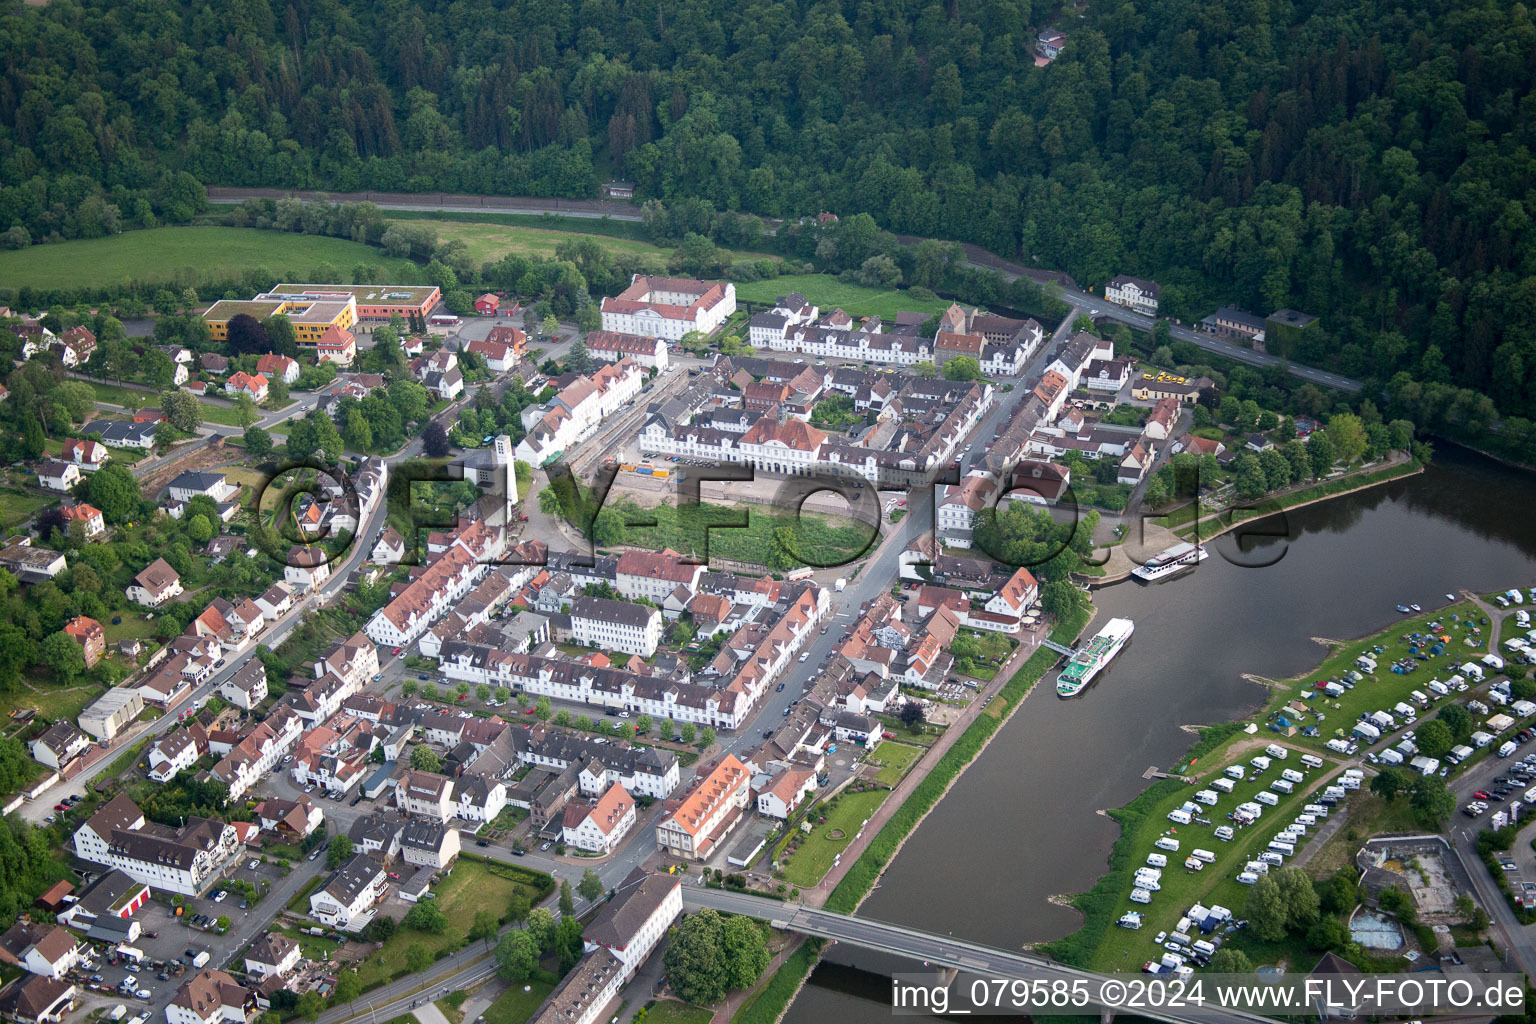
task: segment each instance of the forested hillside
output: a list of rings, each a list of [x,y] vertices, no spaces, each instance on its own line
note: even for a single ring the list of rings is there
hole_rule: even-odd
[[[1506,414],[1536,411],[1536,289],[1531,232],[1536,34],[1524,5],[1498,2],[1110,0],[1063,12],[1024,0],[845,0],[512,0],[233,0],[213,5],[157,0],[58,0],[24,11],[17,2],[0,28],[6,58],[0,85],[0,228],[11,245],[177,219],[189,175],[210,184],[588,196],[610,175],[635,179],[642,198],[701,197],[718,206],[777,216],[867,211],[889,230],[966,240],[1068,272],[1094,287],[1121,271],[1161,280],[1166,310],[1188,320],[1228,301],[1263,313],[1286,305],[1325,315],[1328,330],[1295,356],[1383,382],[1399,371],[1485,390]],[[1065,55],[1045,69],[1032,61],[1034,33],[1053,23],[1069,34]]]

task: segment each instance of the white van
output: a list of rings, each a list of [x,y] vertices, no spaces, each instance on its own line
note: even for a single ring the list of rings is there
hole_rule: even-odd
[[[1303,809],[1304,813],[1314,816],[1319,819],[1326,818],[1328,814],[1328,808],[1320,804],[1308,804]]]
[[[1210,781],[1210,787],[1215,790],[1229,794],[1233,792],[1235,788],[1235,784],[1231,779],[1225,778],[1217,778]]]
[[[1216,855],[1212,852],[1207,850],[1196,848],[1191,852],[1191,856],[1195,859],[1207,863],[1214,863],[1216,859]]]
[[[1205,866],[1205,863],[1191,856],[1187,858],[1184,864],[1185,868],[1189,871],[1195,872],[1202,871]]]
[[[1272,866],[1279,866],[1283,865],[1284,859],[1279,853],[1272,850],[1266,850],[1258,855],[1258,860]]]
[[[1310,769],[1322,768],[1325,762],[1321,757],[1313,754],[1302,754],[1300,758],[1301,763],[1306,767]]]
[[[1501,758],[1505,758],[1511,755],[1518,749],[1518,745],[1513,741],[1506,741],[1497,749],[1497,756]]]
[[[1277,796],[1272,792],[1260,792],[1255,794],[1255,799],[1260,803],[1272,807],[1277,806],[1279,801]]]
[[[1154,845],[1159,849],[1170,852],[1177,852],[1180,848],[1180,841],[1168,836],[1162,836],[1155,841]]]
[[[1309,813],[1304,813],[1295,818],[1295,824],[1311,827],[1315,826],[1317,822],[1317,817]]]
[[[1167,863],[1166,855],[1158,853],[1150,853],[1147,858],[1146,864],[1151,867],[1160,868],[1166,867]]]
[[[1215,791],[1207,789],[1197,792],[1194,797],[1195,801],[1208,806],[1212,806],[1216,805],[1218,801],[1218,797]]]
[[[1260,755],[1251,759],[1250,763],[1257,772],[1262,772],[1268,769],[1271,764],[1271,760],[1267,757]]]
[[[1246,864],[1244,870],[1261,874],[1267,874],[1270,868],[1270,864],[1262,860],[1252,860]]]
[[[1214,955],[1216,948],[1213,944],[1208,941],[1201,939],[1194,942],[1192,946],[1195,952],[1208,957]]]
[[[1268,850],[1286,856],[1294,856],[1294,844],[1277,839],[1272,841],[1268,845]]]
[[[1259,879],[1259,874],[1249,871],[1244,871],[1237,875],[1236,880],[1239,884],[1246,885],[1255,885]]]
[[[1261,816],[1263,812],[1263,808],[1258,804],[1253,802],[1246,802],[1239,805],[1237,810],[1246,813],[1252,817],[1257,818]]]
[[[1278,779],[1271,783],[1271,790],[1278,793],[1289,795],[1294,792],[1294,783],[1284,779]]]
[[[1217,826],[1214,832],[1215,837],[1220,841],[1229,842],[1233,840],[1235,836],[1235,831],[1230,825]]]
[[[1224,769],[1224,774],[1231,779],[1238,781],[1242,781],[1246,775],[1246,769],[1240,765],[1231,765]]]
[[[1292,769],[1284,769],[1281,774],[1281,779],[1298,784],[1304,781],[1304,775],[1299,771]]]
[[[1340,778],[1339,784],[1342,789],[1348,791],[1358,791],[1361,787],[1362,778],[1355,776],[1346,775]],[[1392,753],[1397,753],[1391,750],[1383,752],[1383,754]],[[1401,755],[1399,755],[1397,760],[1401,761]]]
[[[1265,754],[1276,760],[1285,760],[1288,756],[1288,749],[1278,745],[1272,744],[1266,747]]]
[[[1177,824],[1184,825],[1190,824],[1192,820],[1192,816],[1190,812],[1182,808],[1177,808],[1167,813],[1167,818]]]

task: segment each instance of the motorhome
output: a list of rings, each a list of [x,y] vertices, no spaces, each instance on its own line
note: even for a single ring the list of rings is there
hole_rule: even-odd
[[[1242,781],[1246,775],[1246,769],[1240,765],[1230,765],[1224,769],[1224,774],[1231,779],[1238,781]]]
[[[1271,850],[1266,850],[1258,855],[1257,859],[1271,866],[1279,866],[1283,865],[1284,860],[1280,853]]]
[[[1216,855],[1211,851],[1197,848],[1191,852],[1191,856],[1197,860],[1207,863],[1214,863],[1216,859]]]
[[[1150,853],[1147,858],[1147,865],[1158,868],[1166,867],[1167,863],[1167,859],[1165,855],[1157,853]]]
[[[1273,807],[1278,805],[1279,800],[1275,793],[1265,791],[1254,794],[1256,801],[1267,806]]]
[[[1287,780],[1281,779],[1277,779],[1272,782],[1270,789],[1275,792],[1286,795],[1291,795],[1294,791],[1295,784]]]
[[[1328,817],[1328,808],[1320,804],[1308,804],[1303,809],[1304,813],[1308,814],[1320,819]]]
[[[1194,819],[1190,812],[1182,808],[1177,808],[1167,813],[1168,819],[1180,825],[1187,825]]]
[[[1322,768],[1325,762],[1321,757],[1313,754],[1302,754],[1300,758],[1301,763],[1307,768],[1312,769]]]
[[[1216,805],[1218,801],[1218,797],[1215,791],[1207,789],[1197,792],[1194,797],[1195,801],[1208,806],[1212,806]]]
[[[1294,844],[1277,839],[1272,841],[1268,845],[1268,850],[1288,857],[1294,855]]]
[[[1235,830],[1230,826],[1223,825],[1217,827],[1214,831],[1215,836],[1218,840],[1230,842],[1235,836]]]
[[[1282,771],[1281,778],[1294,784],[1298,784],[1304,781],[1304,775],[1299,771],[1292,769],[1286,769]]]
[[[1155,841],[1154,846],[1162,850],[1170,852],[1178,852],[1180,848],[1180,841],[1168,836],[1161,836]]]
[[[1271,764],[1271,760],[1267,756],[1260,755],[1251,759],[1250,763],[1257,772],[1262,772],[1268,769]]]
[[[1285,760],[1288,756],[1288,749],[1272,743],[1265,748],[1265,755],[1276,760]]]
[[[1220,792],[1228,794],[1232,793],[1235,788],[1235,784],[1231,779],[1225,778],[1212,779],[1209,784],[1211,788]]]
[[[1506,758],[1512,754],[1518,749],[1518,745],[1513,741],[1506,741],[1497,749],[1497,756],[1501,758]]]
[[[1267,874],[1271,865],[1265,861],[1256,859],[1248,862],[1245,866],[1245,870],[1261,874]]]

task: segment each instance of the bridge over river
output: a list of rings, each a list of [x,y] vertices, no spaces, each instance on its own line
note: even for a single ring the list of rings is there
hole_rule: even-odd
[[[758,896],[685,885],[683,891],[684,907],[689,910],[705,908],[767,920],[777,928],[849,944],[987,978],[1056,981],[1087,980],[1092,986],[1101,976],[1033,954],[994,947],[950,936]],[[1248,1021],[1254,1024],[1274,1024],[1273,1019],[1250,1013],[1210,1006],[1154,1009],[1138,1008],[1134,1016],[1183,1024],[1214,1024],[1218,1022]]]

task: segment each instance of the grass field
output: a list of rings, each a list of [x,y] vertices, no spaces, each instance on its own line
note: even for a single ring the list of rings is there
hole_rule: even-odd
[[[9,532],[34,516],[37,512],[56,501],[48,496],[13,487],[0,487],[0,527]]]
[[[106,692],[101,686],[90,682],[81,682],[67,688],[28,678],[17,688],[0,697],[0,720],[8,721],[12,711],[20,709],[33,709],[43,718],[50,720],[73,720],[87,703]]]
[[[894,320],[898,312],[909,311],[932,313],[941,312],[951,304],[947,300],[937,299],[922,301],[911,297],[902,289],[883,290],[839,282],[833,275],[784,275],[774,279],[736,285],[738,300],[745,302],[770,303],[780,296],[790,292],[799,292],[825,312],[837,307],[854,316],[876,315],[885,320]]]
[[[526,983],[529,991],[525,992],[522,986],[511,986],[487,1008],[484,1015],[486,1024],[525,1024],[553,990],[554,984],[538,979],[531,979]]]
[[[632,238],[624,238],[603,234],[496,223],[470,222],[453,219],[412,219],[413,224],[429,227],[436,232],[440,242],[462,239],[476,264],[499,260],[509,254],[538,258],[552,258],[560,244],[579,238],[591,239],[609,253],[651,257],[656,270],[663,270],[672,250]],[[770,254],[728,251],[734,261],[773,258]]]
[[[824,824],[816,823],[797,851],[792,854],[781,869],[787,882],[803,887],[816,886],[832,866],[834,858],[850,844],[866,819],[890,796],[887,790],[872,790],[861,793],[845,793],[836,798],[837,802]],[[831,838],[834,831],[842,833],[839,838]],[[818,817],[817,808],[811,811],[813,819]]]
[[[136,409],[154,405],[158,400],[158,395],[154,392],[93,381],[86,381],[95,393],[97,402],[126,408],[128,403],[133,403]]]
[[[417,281],[420,271],[408,260],[387,257],[380,249],[341,239],[253,229],[203,226],[195,227],[169,227],[129,231],[106,238],[30,246],[23,250],[0,252],[0,285],[11,287],[57,288],[62,281],[74,286],[99,287],[132,281],[186,284],[229,280],[252,268],[264,267],[281,280],[308,279],[322,262],[331,264],[339,274],[346,277],[357,263],[378,266],[392,282]]]
[[[413,945],[421,945],[435,957],[442,950],[459,948],[472,924],[476,912],[485,908],[503,916],[514,892],[520,891],[535,905],[547,892],[536,887],[533,880],[538,876],[511,866],[490,863],[462,856],[450,874],[435,890],[438,904],[450,921],[448,930],[438,935],[401,928],[361,965],[360,976],[365,988],[377,981],[386,981],[405,969],[406,950]]]
[[[876,776],[879,782],[893,787],[899,782],[913,762],[924,752],[922,748],[902,743],[887,741],[880,744],[871,757],[884,763]]]
[[[646,1024],[708,1024],[714,1013],[708,1009],[673,1000],[657,1002],[646,1014]]]
[[[654,526],[626,526],[625,544],[657,550],[667,547],[693,554],[704,562],[712,556],[765,565],[773,564],[776,543],[781,539],[790,545],[789,555],[799,564],[843,565],[863,555],[878,539],[872,528],[854,519],[808,514],[801,516],[703,503],[668,505],[642,510],[628,500],[617,507],[626,524],[654,521]],[[780,526],[789,533],[778,534]]]
[[[1322,750],[1327,740],[1339,732],[1347,736],[1362,713],[1390,709],[1416,689],[1426,692],[1425,685],[1431,678],[1448,678],[1460,663],[1482,657],[1487,651],[1486,643],[1490,627],[1479,625],[1481,645],[1474,647],[1464,645],[1463,638],[1474,636],[1467,627],[1470,615],[1482,616],[1469,601],[1435,611],[1404,618],[1380,633],[1337,646],[1316,670],[1287,681],[1275,690],[1270,710],[1304,694],[1314,694],[1313,699],[1306,701],[1314,716],[1320,711],[1327,717],[1319,723],[1306,716],[1291,716],[1298,726],[1317,725],[1319,737],[1294,736],[1292,741]],[[1400,675],[1391,673],[1392,663],[1409,656],[1409,644],[1403,637],[1413,633],[1427,633],[1428,622],[1440,621],[1450,639],[1443,654],[1417,664],[1417,670]],[[1337,678],[1353,668],[1358,656],[1379,646],[1383,652],[1373,655],[1378,663],[1377,671],[1335,700],[1317,693],[1314,683]],[[1431,700],[1431,709],[1453,698],[1444,697]],[[1452,622],[1451,615],[1460,616],[1461,622]]]

